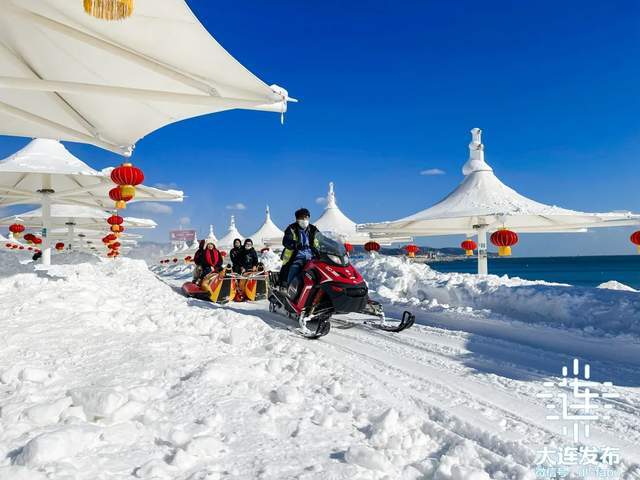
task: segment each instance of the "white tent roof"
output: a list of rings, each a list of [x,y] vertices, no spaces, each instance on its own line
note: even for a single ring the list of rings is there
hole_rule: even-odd
[[[230,225],[227,234],[220,239],[217,244],[217,248],[228,248],[233,246],[233,241],[237,238],[244,240],[244,238],[237,229],[235,223],[235,216],[232,215],[230,219]]]
[[[101,229],[108,230],[109,225],[105,221],[112,214],[98,208],[76,205],[55,204],[51,206],[51,223],[52,227],[58,227],[71,224],[88,229]],[[7,225],[13,223],[18,219],[27,227],[42,227],[42,209],[38,208],[21,214],[0,219],[0,225]],[[131,217],[124,217],[123,227],[128,228],[154,228],[158,225],[151,219],[142,219]]]
[[[543,204],[525,197],[503,183],[496,177],[491,167],[484,160],[484,146],[481,142],[481,130],[476,128],[472,131],[472,141],[469,146],[470,156],[463,168],[464,179],[460,185],[444,199],[427,209],[396,221],[360,225],[359,229],[377,234],[405,234],[418,236],[458,234],[472,234],[477,226],[487,226],[489,231],[504,227],[519,232],[579,232],[587,228],[632,225],[640,223],[640,216],[629,212],[591,213],[580,212]]]
[[[42,196],[38,191],[45,189],[51,190],[49,197],[55,203],[79,204],[104,208],[114,208],[114,203],[107,194],[115,186],[110,178],[111,167],[101,172],[93,169],[73,155],[59,141],[47,139],[34,139],[19,151],[0,161],[0,206],[40,203]],[[174,190],[161,190],[140,184],[136,189],[136,198],[131,202],[144,201],[183,201],[183,192]]]
[[[214,233],[213,229],[213,225],[210,225],[209,233],[205,240],[206,240],[207,243],[211,243],[217,244],[218,241]],[[196,248],[198,247],[197,243],[196,245],[195,244]]]
[[[268,86],[251,73],[216,42],[194,15],[184,0],[136,0],[134,14],[125,21],[107,22],[84,13],[81,0],[3,0],[0,21],[0,134],[51,138],[92,144],[128,156],[134,144],[142,137],[165,125],[187,118],[237,108],[285,113],[289,98],[286,91],[276,85]]]
[[[270,217],[270,210],[268,205],[266,208],[266,217],[262,226],[253,234],[247,238],[251,238],[256,248],[260,249],[266,246],[276,245],[280,245],[284,236],[284,232],[277,227]]]
[[[369,233],[357,231],[357,227],[356,223],[347,217],[339,208],[337,204],[334,187],[334,183],[330,181],[327,199],[327,205],[322,215],[313,224],[323,233],[327,235],[353,245],[363,245],[373,239]],[[398,237],[398,236],[383,235],[375,240],[383,244],[389,244],[399,242],[412,241],[411,237],[405,236]]]

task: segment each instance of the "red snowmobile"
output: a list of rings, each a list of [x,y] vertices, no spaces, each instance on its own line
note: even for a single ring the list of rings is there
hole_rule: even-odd
[[[385,317],[381,304],[368,298],[368,288],[362,277],[350,263],[349,258],[342,244],[318,232],[319,245],[314,259],[308,261],[302,273],[287,286],[282,284],[279,272],[270,272],[268,295],[270,311],[277,312],[284,310],[288,316],[298,321],[297,333],[312,339],[321,337],[329,333],[331,324],[330,320],[333,315],[339,314],[360,313],[376,317],[376,321],[364,321],[364,323],[389,332],[399,332],[411,327],[415,321],[415,316],[406,310],[398,324],[385,323]]]

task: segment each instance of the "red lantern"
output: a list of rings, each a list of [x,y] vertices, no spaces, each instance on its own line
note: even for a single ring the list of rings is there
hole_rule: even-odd
[[[499,256],[511,256],[511,246],[512,246],[518,243],[518,235],[514,232],[507,229],[501,229],[491,234],[490,240],[492,244],[498,247],[499,251]]]
[[[467,239],[461,243],[461,248],[464,249],[467,256],[472,256],[474,252],[477,248],[477,246],[476,242],[470,239]]]
[[[192,257],[190,256],[186,256],[184,259],[186,263],[189,263],[192,259]]]
[[[20,245],[19,248],[19,250],[23,250],[26,248],[24,246]]]
[[[173,258],[173,262],[176,263],[177,263],[178,259],[177,258]]]
[[[640,253],[640,231],[635,231],[630,237],[630,241],[637,246],[638,253]]]
[[[117,242],[110,243],[108,246],[109,249],[116,250],[119,248],[120,248],[121,244],[120,243],[116,241]]]
[[[16,244],[12,244],[11,248],[15,250],[16,249],[18,248],[18,245]]]
[[[115,233],[116,234],[121,233],[124,231],[124,227],[123,227],[120,225],[112,225],[110,228],[111,232]]]
[[[116,202],[115,207],[117,209],[122,209],[126,208],[126,202],[127,202],[133,199],[133,195],[124,195],[120,187],[115,187],[109,191],[109,196],[112,200]]]
[[[32,251],[33,249],[33,247],[28,247],[27,249],[28,251]]]
[[[264,247],[266,248],[263,248],[259,251],[263,254],[271,250],[270,249],[269,247],[268,247]]]
[[[222,257],[226,257],[227,256],[227,252],[225,251],[220,251],[220,253]]]
[[[24,235],[24,240],[28,242],[30,244],[32,244],[35,237],[36,236],[31,233],[28,233]]]
[[[112,171],[111,176],[112,181],[119,186],[121,196],[130,198],[130,200],[134,198],[135,194],[135,187],[144,181],[144,176],[143,171],[129,163],[124,163]]]
[[[42,244],[42,239],[38,237],[35,237],[34,235],[33,242],[35,245],[39,245]]]
[[[353,245],[349,243],[344,243],[344,247],[346,252],[349,254],[353,251]]]
[[[55,244],[55,249],[59,251],[63,250],[65,245],[64,244],[63,242],[59,242]]]
[[[116,215],[112,215],[107,219],[107,223],[110,225],[122,225],[122,224],[124,221],[123,217]]]
[[[374,241],[370,241],[366,243],[365,242],[364,249],[368,252],[378,252],[381,248],[380,244]]]
[[[21,224],[16,223],[9,225],[9,230],[13,235],[14,237],[19,238],[24,231],[25,231],[25,226]]]
[[[130,163],[125,163],[113,169],[111,173],[111,178],[114,183],[118,185],[130,185],[135,186],[141,184],[144,180],[144,175],[141,169],[135,167]]]
[[[11,248],[12,246],[12,244],[10,243],[6,243],[5,246],[7,248]]]
[[[117,236],[115,234],[111,233],[112,234],[108,234],[105,238],[107,241],[107,243],[113,242],[113,241],[117,240]]]
[[[415,257],[415,256],[420,250],[420,248],[416,245],[411,244],[404,247],[404,249],[409,257]]]

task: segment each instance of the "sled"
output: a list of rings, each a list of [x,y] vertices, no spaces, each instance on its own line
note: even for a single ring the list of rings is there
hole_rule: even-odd
[[[218,273],[213,272],[204,277],[198,286],[193,282],[187,282],[182,286],[182,290],[187,296],[211,301],[215,303],[226,303],[234,300],[236,296],[236,280],[234,276],[228,275],[226,269]]]
[[[255,272],[247,272],[242,275],[236,275],[237,292],[236,301],[254,301],[263,299],[267,297],[268,283],[268,274],[263,271],[259,271]]]

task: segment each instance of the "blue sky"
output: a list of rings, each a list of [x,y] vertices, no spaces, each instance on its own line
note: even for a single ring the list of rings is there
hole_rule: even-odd
[[[440,1],[268,2],[249,0],[240,3],[194,0],[187,2],[215,38],[242,63],[268,84],[279,83],[301,102],[291,106],[283,127],[276,113],[235,111],[189,120],[162,129],[139,142],[132,160],[144,169],[149,184],[174,184],[190,196],[183,205],[171,205],[171,213],[150,213],[132,205],[128,213],[152,215],[161,226],[147,238],[162,241],[184,216],[203,234],[212,222],[220,236],[227,227],[229,214],[235,213],[240,231],[247,234],[257,229],[263,218],[265,204],[271,204],[273,219],[282,227],[291,220],[292,211],[303,205],[320,215],[322,208],[315,200],[326,193],[328,181],[335,181],[340,207],[356,222],[397,219],[432,205],[460,183],[471,127],[483,128],[487,159],[501,179],[527,196],[543,202],[586,211],[629,209],[639,212],[640,97],[638,90],[640,78],[640,3],[633,1],[444,2]],[[632,253],[627,228],[581,235],[523,235],[515,253],[522,255]],[[88,146],[67,144],[69,149],[96,169],[119,163],[119,156]],[[0,156],[9,155],[27,142],[23,139],[0,137]],[[458,245],[459,237],[420,239],[421,244],[436,246]],[[441,175],[420,175],[428,169],[441,169]],[[227,209],[239,202],[247,207],[243,210]]]

